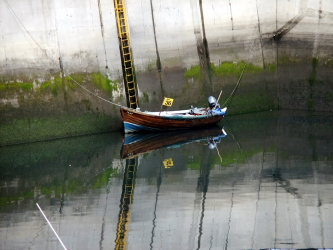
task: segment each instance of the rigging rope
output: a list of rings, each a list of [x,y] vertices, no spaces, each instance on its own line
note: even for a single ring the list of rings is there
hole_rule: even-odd
[[[231,97],[233,98],[235,92],[239,84],[245,70],[248,62],[248,60],[247,60],[244,67],[238,80],[231,94],[230,95],[221,107],[224,107],[228,101]],[[230,104],[232,100],[232,98],[229,103]]]
[[[122,105],[115,103],[105,99],[98,95],[92,92],[86,88],[82,85],[80,84],[76,81],[69,75],[68,75],[63,71],[61,71],[65,74],[63,75],[68,77],[79,86],[91,94],[101,99],[102,100],[114,105],[121,107],[122,107]]]
[[[253,41],[251,46],[249,55],[245,63],[244,67],[238,80],[233,90],[230,95],[225,102],[220,106],[223,107],[227,107],[226,105],[230,98],[230,101],[228,105],[230,105],[231,102],[235,94],[235,92],[242,78],[244,72],[247,66],[249,60],[252,54],[252,50],[255,42],[255,34],[253,40]],[[259,19],[258,21],[257,29],[256,31],[260,29]],[[261,36],[260,31],[259,32],[259,36]],[[256,35],[256,32],[255,33]]]
[[[37,42],[27,29],[20,20],[14,11],[9,4],[7,0],[4,0],[14,16],[16,20],[24,29],[31,38],[36,44],[39,48],[45,55],[48,60],[52,63],[55,63],[54,59],[51,58],[47,55],[46,50],[43,49]],[[91,94],[100,99],[109,103],[117,106],[122,107],[122,105],[115,103],[105,99],[102,97],[88,90],[87,88],[80,84],[76,81],[69,75],[63,70],[61,68],[61,72],[79,86]]]

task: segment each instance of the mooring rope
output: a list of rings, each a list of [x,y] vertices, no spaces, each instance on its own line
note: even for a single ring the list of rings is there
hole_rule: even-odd
[[[12,8],[9,4],[7,0],[4,0],[11,11],[13,15],[17,21],[24,29],[31,38],[36,44],[39,48],[45,55],[48,60],[52,63],[55,63],[55,60],[49,57],[46,52],[37,42],[27,29],[23,24],[16,14]],[[98,98],[109,103],[117,106],[121,107],[124,106],[110,101],[90,91],[85,87],[76,81],[68,74],[63,70],[61,68],[61,72],[75,83],[86,91]]]
[[[234,97],[234,94],[239,84],[244,72],[246,68],[248,60],[245,64],[245,65],[237,82],[233,90],[230,95],[227,99],[223,104],[221,107],[228,107],[226,106],[225,106],[229,99]],[[229,106],[230,104],[232,100],[232,98],[229,103]]]
[[[122,105],[115,103],[105,99],[102,97],[92,92],[82,85],[80,84],[76,81],[69,75],[67,74],[63,71],[62,71],[65,77],[66,76],[68,77],[79,86],[88,92],[96,97],[101,99],[102,100],[114,105],[121,107],[122,107]]]
[[[230,101],[228,105],[230,105],[231,102],[235,94],[235,92],[237,88],[238,87],[241,80],[244,72],[246,68],[250,58],[252,54],[252,50],[255,42],[255,36],[254,36],[252,44],[250,48],[250,52],[248,57],[245,63],[244,67],[238,80],[233,90],[227,99],[223,104],[221,107],[228,107],[226,106],[225,106],[229,100],[230,98]],[[259,20],[258,22],[257,31],[259,28]],[[260,33],[259,36],[261,36]]]

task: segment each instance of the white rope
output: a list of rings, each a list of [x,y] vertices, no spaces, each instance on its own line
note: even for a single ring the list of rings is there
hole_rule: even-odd
[[[117,106],[121,107],[123,106],[118,104],[105,99],[94,93],[90,91],[82,85],[80,84],[76,81],[69,75],[68,75],[63,71],[61,71],[65,74],[63,75],[68,77],[79,86],[91,94],[107,102]]]
[[[52,225],[49,221],[44,213],[40,207],[38,203],[36,203],[37,206],[46,220],[56,236],[65,250],[67,250],[67,249],[62,241],[55,230]]]

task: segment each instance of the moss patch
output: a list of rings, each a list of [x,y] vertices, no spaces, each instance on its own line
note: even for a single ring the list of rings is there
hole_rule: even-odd
[[[57,95],[59,89],[63,89],[66,87],[71,90],[73,90],[79,86],[75,83],[83,84],[87,82],[92,82],[97,88],[101,89],[110,94],[113,91],[119,91],[118,81],[111,80],[104,76],[99,72],[87,74],[88,73],[78,73],[72,74],[63,78],[59,71],[52,79],[47,80],[39,82],[40,81],[35,81],[40,91],[44,91],[50,88],[54,95]],[[10,79],[0,78],[0,91],[4,91],[7,89],[15,89],[32,90],[34,85],[33,81],[29,82],[25,82],[18,80],[14,80]]]
[[[201,71],[201,67],[199,66],[193,66],[188,70],[186,71],[184,75],[187,79],[192,78],[196,79],[197,80],[202,80],[203,78],[202,72]]]
[[[237,63],[229,62],[224,62],[218,66],[216,66],[213,64],[211,65],[212,71],[214,75],[219,77],[230,76],[240,76],[246,64],[246,66],[245,72],[257,73],[261,73],[265,70],[261,67],[258,67],[252,64],[247,64],[246,63],[242,61]]]
[[[60,117],[48,118],[41,118],[19,119],[8,122],[0,125],[0,145],[7,145],[21,143],[66,137],[103,132],[117,129],[116,126],[119,122],[118,129],[120,129],[120,121],[109,116],[98,114],[87,114],[75,117],[68,115],[64,115]]]
[[[109,79],[104,76],[99,72],[95,73],[93,73],[91,74],[91,78],[94,84],[98,87],[102,89],[108,93],[112,93],[112,91],[119,91],[118,82],[119,81],[113,81]]]
[[[33,83],[31,82],[25,82],[12,81],[8,82],[0,82],[0,91],[4,91],[8,89],[17,89],[28,90],[32,90],[33,88]]]
[[[143,101],[147,103],[149,102],[149,96],[148,92],[143,92]]]
[[[217,66],[215,64],[211,64],[209,68],[210,68],[210,70],[209,74],[213,76],[220,77],[227,77],[234,76],[239,77],[241,74],[246,65],[245,72],[256,74],[258,74],[263,73],[264,69],[264,68],[256,66],[255,65],[250,63],[246,64],[247,63],[243,61],[235,63],[226,61],[221,64]],[[199,81],[203,79],[201,68],[198,64],[197,66],[193,66],[188,70],[184,73],[184,75],[187,79],[192,78]],[[268,64],[267,66],[266,64],[266,69],[270,71],[276,71],[276,65],[272,64]]]
[[[281,64],[285,64],[298,63],[302,61],[300,58],[289,56],[291,55],[280,55],[278,58],[278,64],[283,65]]]
[[[266,110],[274,109],[275,105],[273,97],[269,96],[264,88],[260,88],[262,89],[256,89],[250,92],[241,93],[237,93],[232,99],[231,103],[227,104],[229,109],[233,114],[256,112]],[[220,102],[223,103],[223,101]]]

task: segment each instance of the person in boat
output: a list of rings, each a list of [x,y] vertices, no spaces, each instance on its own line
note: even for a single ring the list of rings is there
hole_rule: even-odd
[[[208,99],[208,108],[207,105],[205,109],[203,109],[199,110],[191,105],[190,111],[189,114],[194,115],[204,115],[208,113],[208,114],[212,114],[214,111],[215,110],[219,112],[221,112],[220,104],[218,104],[216,98],[212,96],[211,95]]]

